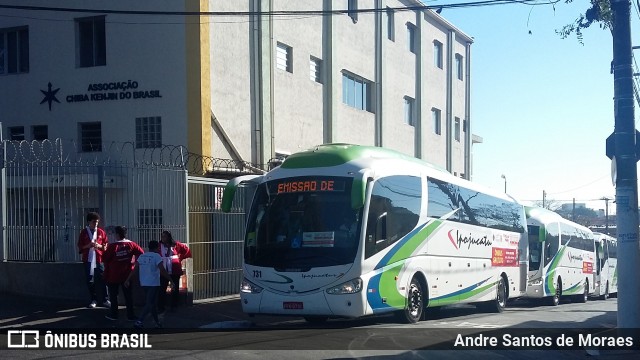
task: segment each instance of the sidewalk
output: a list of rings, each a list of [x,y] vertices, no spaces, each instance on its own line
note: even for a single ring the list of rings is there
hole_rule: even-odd
[[[83,303],[30,297],[21,295],[0,293],[0,328],[42,327],[51,328],[132,328],[134,323],[126,320],[126,311],[124,306],[120,306],[120,321],[112,321],[105,318],[108,313],[107,308],[99,307],[90,309]],[[167,328],[186,329],[228,327],[251,327],[258,323],[289,321],[296,319],[288,317],[262,316],[253,319],[243,312],[239,298],[216,302],[200,303],[189,306],[180,306],[176,312],[166,312],[162,318],[163,327]],[[150,314],[145,321],[148,326],[153,325]],[[143,308],[137,307],[136,314],[140,314]]]

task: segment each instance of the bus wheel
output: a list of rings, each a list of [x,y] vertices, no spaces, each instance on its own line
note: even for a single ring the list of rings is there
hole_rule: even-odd
[[[558,280],[555,293],[553,297],[549,298],[549,304],[553,306],[557,306],[560,304],[561,290],[561,284],[560,280]]]
[[[497,285],[496,297],[495,300],[491,301],[491,310],[494,312],[499,313],[503,312],[506,306],[506,297],[507,299],[506,285],[503,277],[501,277]]]
[[[305,316],[304,318],[308,323],[317,324],[323,323],[327,321],[329,317],[325,316]]]
[[[609,285],[607,281],[605,289],[605,293],[601,296],[601,300],[607,300],[609,297]]]
[[[421,319],[424,309],[424,292],[423,287],[419,280],[415,276],[411,281],[407,299],[407,304],[404,310],[396,312],[397,319],[404,323],[417,323]]]
[[[587,279],[585,282],[584,290],[583,294],[577,295],[576,295],[575,299],[580,303],[585,303],[588,301],[589,283]]]

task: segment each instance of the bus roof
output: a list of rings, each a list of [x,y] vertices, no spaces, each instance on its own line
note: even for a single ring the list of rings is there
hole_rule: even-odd
[[[444,169],[430,163],[396,151],[379,147],[339,143],[329,144],[319,145],[307,150],[295,153],[287,157],[280,167],[286,169],[293,169],[323,167],[338,166],[349,162],[353,160],[368,158],[375,159],[400,159],[416,163],[444,172],[449,173]]]
[[[592,233],[592,231],[586,227],[571,221],[565,218],[553,211],[544,208],[529,206],[525,206],[525,212],[527,219],[533,218],[542,223],[546,223],[555,222],[562,223],[587,232]]]

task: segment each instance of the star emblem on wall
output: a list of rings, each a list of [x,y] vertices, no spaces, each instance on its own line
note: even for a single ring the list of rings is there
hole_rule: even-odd
[[[45,97],[44,98],[40,103],[41,104],[48,102],[49,112],[52,108],[52,104],[55,100],[55,102],[60,103],[60,102],[56,97],[57,92],[61,89],[59,88],[58,88],[54,90],[52,89],[52,85],[49,81],[48,85],[48,89],[47,91],[43,90],[40,90]]]

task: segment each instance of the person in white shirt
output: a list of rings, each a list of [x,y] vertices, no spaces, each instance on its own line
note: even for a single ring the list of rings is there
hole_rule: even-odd
[[[156,327],[160,328],[161,324],[159,320],[156,305],[158,294],[160,287],[160,276],[171,281],[171,277],[167,272],[163,264],[162,258],[157,252],[159,244],[157,240],[151,240],[148,246],[149,251],[139,256],[135,264],[135,267],[125,282],[125,286],[129,286],[130,281],[133,276],[139,276],[140,284],[145,292],[146,300],[144,308],[138,320],[134,323],[134,327],[139,328],[144,327],[144,319],[150,312],[155,322]]]

